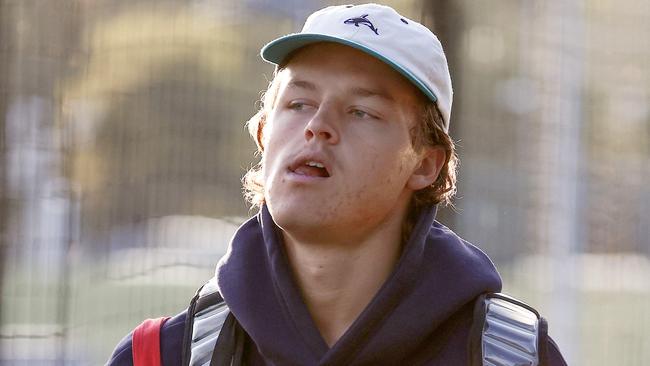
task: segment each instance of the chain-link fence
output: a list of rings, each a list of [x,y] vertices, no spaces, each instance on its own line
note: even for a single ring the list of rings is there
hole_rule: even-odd
[[[254,146],[244,127],[273,71],[257,57],[260,46],[277,35],[298,30],[308,13],[332,2],[313,1],[209,0],[162,1],[0,0],[0,288],[2,292],[0,327],[0,363],[13,365],[102,364],[120,338],[144,319],[181,312],[198,286],[209,279],[235,228],[250,214],[241,197],[240,177],[255,160]],[[386,1],[411,18],[423,21],[439,34],[450,60],[455,89],[451,134],[459,143],[461,162],[459,195],[455,210],[443,209],[439,219],[492,255],[502,273],[507,291],[537,306],[550,320],[550,331],[572,365],[641,365],[650,363],[650,224],[650,104],[650,75],[650,3],[644,0],[608,1],[482,2],[478,1]]]

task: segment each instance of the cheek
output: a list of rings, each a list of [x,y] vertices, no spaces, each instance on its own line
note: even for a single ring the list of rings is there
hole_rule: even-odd
[[[288,141],[290,131],[284,131],[279,124],[275,125],[269,122],[264,129],[263,137],[264,149],[261,158],[262,173],[264,178],[266,190],[271,190],[275,183],[281,183],[273,181],[287,168],[285,166],[289,144]]]
[[[261,140],[266,151],[270,146],[277,149],[279,144],[281,146],[291,139],[298,137],[297,134],[301,136],[302,130],[300,127],[299,122],[282,113],[272,113],[266,124],[262,128]]]
[[[391,199],[400,194],[405,186],[411,171],[412,165],[412,156],[407,151],[403,151],[396,147],[380,150],[375,148],[368,150],[363,159],[359,161],[358,177],[357,181],[360,185],[357,190],[362,194],[372,195],[371,200],[381,200],[385,198]]]
[[[262,128],[261,141],[264,147],[262,154],[262,164],[265,165],[269,162],[272,162],[278,148],[281,147],[282,143],[278,138],[282,135],[281,131],[278,131],[274,123],[266,123],[264,127]]]
[[[406,179],[413,172],[418,160],[418,156],[411,144],[410,140],[403,136],[399,136],[402,138],[395,138],[391,141],[384,141],[384,143],[376,144],[370,149],[366,158],[368,163],[366,165],[371,174],[377,175],[378,181],[385,182],[401,181]],[[381,148],[376,147],[381,145]]]

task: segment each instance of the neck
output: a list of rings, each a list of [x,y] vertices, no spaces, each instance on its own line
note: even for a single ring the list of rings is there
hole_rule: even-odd
[[[401,253],[401,232],[403,215],[395,215],[372,230],[361,235],[348,235],[348,239],[308,241],[299,240],[287,232],[283,232],[284,240],[289,261],[307,306],[320,332],[327,344],[331,346],[341,337],[372,299],[391,273]]]

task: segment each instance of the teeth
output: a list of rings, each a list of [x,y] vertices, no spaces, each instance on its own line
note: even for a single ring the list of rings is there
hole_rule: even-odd
[[[305,164],[308,166],[320,168],[324,168],[324,165],[321,163],[311,161]]]

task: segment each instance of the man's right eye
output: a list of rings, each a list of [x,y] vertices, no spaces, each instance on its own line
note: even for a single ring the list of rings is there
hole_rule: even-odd
[[[302,102],[291,102],[290,104],[289,102],[288,108],[292,110],[298,110],[296,111],[304,110],[306,106],[306,104]]]

